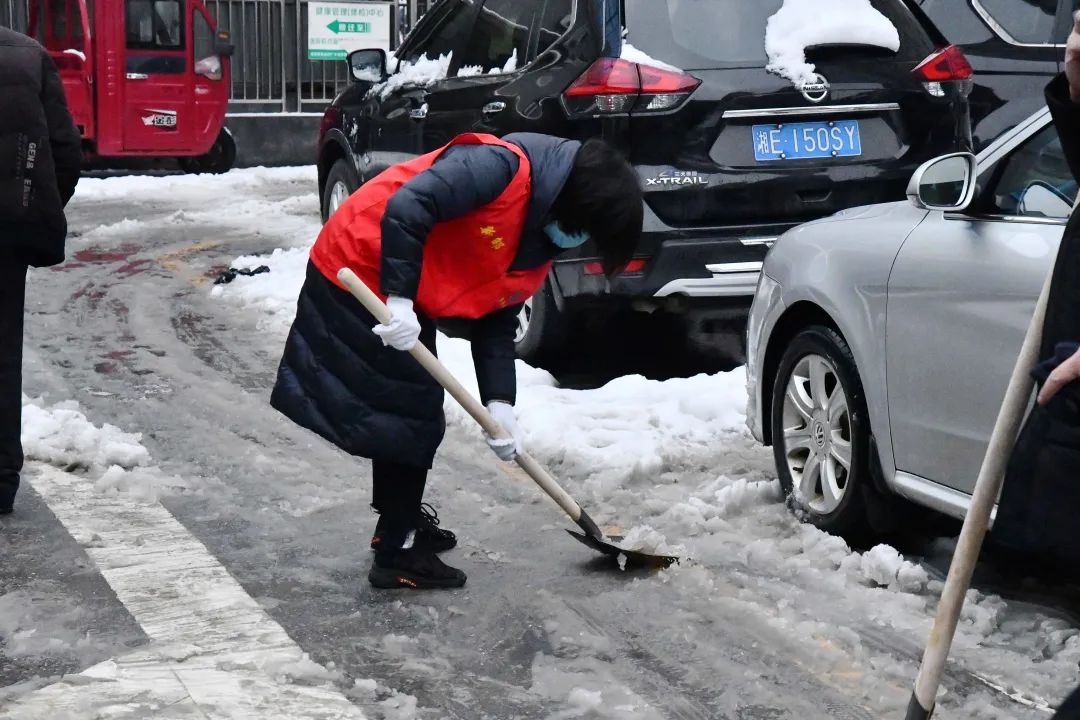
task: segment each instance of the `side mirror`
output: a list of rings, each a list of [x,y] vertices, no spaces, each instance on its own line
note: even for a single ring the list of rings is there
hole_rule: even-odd
[[[359,82],[369,82],[376,83],[384,81],[387,77],[387,53],[382,49],[364,49],[351,52],[348,56],[347,60],[353,80]]]
[[[236,48],[230,41],[230,34],[226,31],[218,31],[215,46],[215,54],[221,57],[232,57]]]
[[[936,158],[922,165],[913,176],[907,189],[907,195],[912,204],[921,209],[956,212],[968,209],[973,199],[976,185],[977,165],[975,156],[970,153],[956,153]]]

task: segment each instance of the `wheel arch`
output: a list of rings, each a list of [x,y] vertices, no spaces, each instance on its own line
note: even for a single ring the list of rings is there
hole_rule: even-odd
[[[869,408],[870,399],[866,385],[866,376],[859,358],[859,349],[850,341],[849,336],[829,312],[813,301],[803,300],[789,306],[777,321],[770,336],[763,361],[761,392],[762,398],[762,429],[765,446],[773,445],[772,428],[772,418],[774,387],[781,360],[787,347],[795,336],[809,327],[817,325],[827,327],[837,333],[848,345],[855,359],[855,371],[863,388],[864,400]],[[888,479],[887,462],[891,462],[891,451],[887,459],[883,455],[872,411],[866,417],[869,428],[871,454],[869,460],[872,482],[878,491],[892,493]],[[887,426],[883,432],[890,431]]]
[[[338,131],[329,131],[320,148],[317,163],[319,197],[321,202],[324,194],[327,177],[334,164],[341,159],[350,160],[350,153],[344,136]]]
[[[764,358],[761,384],[762,404],[762,431],[766,445],[772,445],[772,410],[774,385],[781,360],[789,343],[799,333],[812,325],[823,325],[837,332],[846,342],[847,338],[831,315],[818,305],[810,301],[800,301],[787,308],[777,321],[769,338]]]

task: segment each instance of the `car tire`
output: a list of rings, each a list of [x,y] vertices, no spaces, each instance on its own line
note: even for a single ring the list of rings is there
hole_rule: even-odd
[[[535,365],[555,357],[565,344],[569,326],[567,315],[558,308],[550,277],[542,287],[523,307],[519,317],[515,343],[518,357],[530,364]]]
[[[823,530],[840,536],[855,544],[865,541],[870,533],[869,510],[883,499],[876,489],[871,471],[871,434],[863,389],[852,352],[844,339],[832,328],[813,325],[792,338],[780,362],[773,389],[771,418],[774,458],[784,494],[795,514]]]
[[[227,128],[223,126],[214,144],[206,154],[196,157],[181,158],[179,162],[181,169],[185,172],[191,174],[222,174],[228,172],[234,165],[237,153],[235,141],[231,133]]]
[[[348,160],[341,158],[332,165],[326,179],[321,206],[323,223],[325,223],[344,200],[358,189],[360,185],[358,174],[354,167]]]

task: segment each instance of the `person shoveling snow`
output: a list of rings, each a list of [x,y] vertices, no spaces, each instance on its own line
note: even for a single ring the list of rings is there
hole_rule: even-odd
[[[592,240],[608,274],[618,272],[632,257],[642,232],[643,201],[637,175],[624,157],[601,139],[581,143],[535,134],[512,134],[501,140],[489,135],[467,134],[436,151],[392,168],[365,183],[329,220],[314,245],[271,402],[277,410],[353,455],[373,459],[373,505],[380,517],[371,543],[376,555],[368,580],[378,588],[435,588],[463,586],[466,574],[443,563],[436,555],[457,545],[454,534],[440,527],[436,511],[423,503],[426,478],[444,433],[443,390],[407,352],[420,343],[434,351],[436,318],[458,318],[468,321],[482,402],[509,437],[487,439],[500,460],[513,460],[521,448],[513,406],[516,396],[514,334],[521,305],[541,287],[557,254]],[[390,320],[382,325],[347,291],[337,276],[346,267],[389,306]]]

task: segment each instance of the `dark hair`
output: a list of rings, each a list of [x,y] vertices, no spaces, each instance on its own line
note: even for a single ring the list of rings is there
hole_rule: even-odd
[[[563,230],[571,234],[588,232],[596,245],[606,274],[610,277],[621,271],[633,257],[641,238],[643,219],[643,199],[641,186],[636,172],[623,154],[603,140],[595,138],[585,142],[577,154],[572,170],[552,209],[552,214]]]

